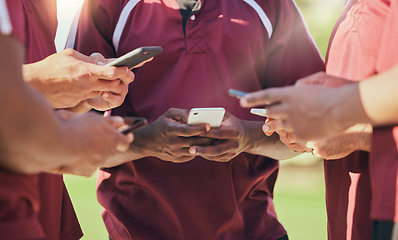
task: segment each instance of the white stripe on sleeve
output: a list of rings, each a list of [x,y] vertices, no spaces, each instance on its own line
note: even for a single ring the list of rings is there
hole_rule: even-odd
[[[271,38],[273,30],[273,27],[271,22],[268,17],[264,11],[258,3],[253,0],[242,0],[245,2],[249,5],[256,11],[264,26],[268,33],[268,37]]]
[[[12,33],[12,27],[10,19],[6,2],[6,0],[0,0],[0,33],[7,35],[8,35]]]
[[[120,15],[120,17],[115,28],[113,36],[113,44],[116,52],[118,52],[118,50],[120,39],[127,21],[129,16],[131,12],[134,8],[140,1],[141,0],[130,0],[125,6],[122,11]]]

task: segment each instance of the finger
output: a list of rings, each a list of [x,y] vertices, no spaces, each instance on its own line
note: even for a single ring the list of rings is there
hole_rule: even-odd
[[[169,126],[165,128],[163,132],[165,135],[170,134],[175,135],[183,137],[187,137],[198,136],[209,131],[211,127],[207,124],[201,124],[197,125],[189,126],[185,124],[177,123],[171,123],[173,124],[169,124]]]
[[[100,79],[95,82],[94,91],[107,92],[122,93],[120,92],[127,91],[128,88],[127,85],[123,84],[121,84],[119,79],[113,80],[104,80]]]
[[[106,116],[108,117],[104,117],[106,121],[116,128],[119,128],[127,124],[125,123],[123,118],[119,116]]]
[[[274,120],[266,122],[263,126],[262,129],[264,133],[268,136],[272,135],[274,132],[284,130],[283,121],[280,119],[276,120]]]
[[[237,142],[235,141],[224,141],[215,145],[207,146],[192,146],[189,150],[190,153],[194,155],[199,155],[207,158],[210,157],[215,157],[223,155],[229,153],[233,152],[234,153],[230,155],[235,155],[235,150],[239,147]]]
[[[236,139],[240,137],[241,135],[239,129],[238,129],[235,127],[222,126],[218,128],[213,128],[209,131],[205,133],[200,135],[200,136],[209,138],[218,139]]]
[[[289,105],[285,104],[282,102],[271,106],[266,106],[266,117],[274,119],[285,120],[288,116]]]
[[[95,52],[90,55],[91,62],[97,65],[98,65],[102,66],[106,64],[107,61],[105,57],[100,53]]]
[[[98,97],[100,94],[101,96],[102,91],[91,91],[93,92],[89,92],[85,97],[86,101],[88,99],[92,99]]]
[[[124,152],[128,150],[130,146],[130,144],[132,141],[133,140],[129,141],[131,140],[126,136],[123,136],[123,139],[119,141],[116,147],[117,151],[122,152]],[[123,135],[122,133],[121,135]]]
[[[118,58],[107,58],[109,59],[105,59],[105,64],[107,64],[117,59]]]
[[[242,107],[251,107],[268,105],[276,103],[284,99],[287,93],[289,88],[272,88],[247,94],[239,100]]]
[[[292,143],[296,143],[297,141],[296,135],[294,133],[290,132],[286,133],[286,136],[289,142]]]
[[[154,57],[151,58],[146,60],[138,64],[133,67],[132,68],[132,69],[137,68],[142,66],[146,63],[153,60]]]
[[[116,80],[118,79],[127,85],[133,81],[134,79],[134,73],[130,71],[127,67],[123,66],[124,67],[104,66],[100,66],[92,64],[87,64],[86,68],[89,73],[91,77],[104,80]]]
[[[181,149],[187,149],[194,145],[204,146],[212,144],[216,140],[207,138],[191,137],[170,137],[167,142],[167,145],[171,148],[172,148],[174,153],[181,151]],[[186,153],[187,153],[187,151],[183,152]]]
[[[189,111],[185,109],[171,108],[164,114],[165,116],[166,117],[172,119],[177,122],[182,123],[187,123],[187,119],[189,114]]]
[[[215,139],[203,137],[191,137],[189,138],[184,138],[185,142],[185,146],[183,147],[188,147],[188,148],[192,146],[207,146],[212,144],[217,140]]]
[[[106,102],[108,103],[108,107],[110,108],[114,108],[119,106],[123,103],[125,98],[122,96],[121,95],[110,92],[103,92],[101,95]]]

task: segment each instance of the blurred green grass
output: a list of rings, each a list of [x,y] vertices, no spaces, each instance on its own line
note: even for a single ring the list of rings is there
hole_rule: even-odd
[[[326,230],[326,217],[324,191],[323,169],[320,161],[316,161],[312,158],[306,159],[308,156],[303,157],[281,162],[280,172],[276,186],[274,200],[277,213],[279,219],[285,227],[291,240],[323,240],[327,239]],[[104,225],[102,221],[101,214],[102,209],[96,200],[96,174],[89,178],[67,175],[65,175],[65,181],[85,236],[81,239],[86,240],[108,240],[108,236]],[[344,5],[345,0],[296,0],[297,4],[300,8],[309,30],[319,49],[322,56],[325,56],[329,38],[332,28]]]

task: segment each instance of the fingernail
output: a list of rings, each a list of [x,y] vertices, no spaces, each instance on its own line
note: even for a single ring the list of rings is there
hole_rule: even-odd
[[[192,147],[189,149],[190,154],[196,154],[197,151],[196,148]]]
[[[207,132],[211,130],[211,126],[210,125],[206,125],[206,130]]]
[[[133,142],[134,138],[134,137],[133,133],[129,133],[125,136],[127,136],[128,140],[129,143]]]
[[[268,125],[266,124],[264,124],[262,128],[265,133],[266,133],[270,130]]]
[[[104,113],[104,117],[112,116],[111,115],[111,110],[106,111]]]
[[[109,96],[110,95],[106,92],[103,92],[102,96],[105,98],[108,98]]]
[[[246,98],[241,98],[240,100],[240,104],[243,106],[247,106],[248,104],[248,102]]]
[[[98,65],[102,66],[106,64],[105,63],[101,61],[98,61],[97,64]]]

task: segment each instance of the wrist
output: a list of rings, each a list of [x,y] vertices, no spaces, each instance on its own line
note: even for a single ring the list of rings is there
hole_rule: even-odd
[[[329,99],[333,99],[332,116],[330,120],[331,123],[335,132],[340,132],[358,123],[362,123],[363,113],[361,105],[360,100],[358,89],[358,84],[354,83],[334,90],[333,96]]]

